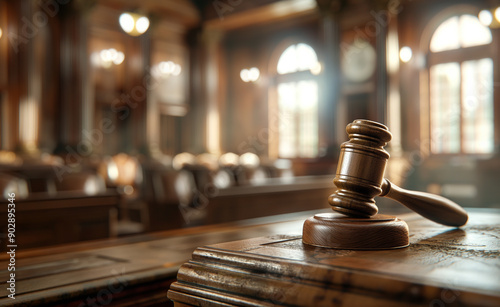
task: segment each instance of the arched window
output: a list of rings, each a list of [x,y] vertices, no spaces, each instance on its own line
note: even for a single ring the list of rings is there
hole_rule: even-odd
[[[428,61],[429,65],[430,113],[430,124],[431,152],[452,154],[467,153],[489,153],[494,151],[493,82],[493,64],[490,45],[492,41],[491,31],[480,23],[477,17],[467,14],[450,17],[437,27],[430,40]]]
[[[276,71],[277,111],[278,116],[277,127],[278,133],[277,144],[278,156],[284,158],[312,158],[318,156],[318,83],[315,77],[321,69],[316,53],[312,47],[303,43],[294,44],[285,49],[279,58]]]

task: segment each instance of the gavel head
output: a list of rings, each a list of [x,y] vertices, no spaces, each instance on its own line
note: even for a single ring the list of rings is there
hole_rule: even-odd
[[[341,150],[334,183],[338,188],[336,192],[329,196],[328,200],[333,210],[350,216],[361,217],[369,217],[374,215],[379,211],[375,204],[374,197],[382,193],[381,187],[383,182],[386,165],[390,154],[383,148],[393,137],[386,126],[376,122],[368,120],[356,120],[345,127],[350,140],[341,145]]]

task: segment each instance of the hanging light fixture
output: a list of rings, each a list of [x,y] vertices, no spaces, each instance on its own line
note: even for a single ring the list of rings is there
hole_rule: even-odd
[[[259,79],[260,75],[260,72],[258,68],[254,67],[247,69],[242,69],[240,73],[240,78],[245,82],[255,82]]]
[[[1,38],[3,33],[1,27],[0,30],[0,38]]]
[[[144,33],[148,30],[150,23],[149,19],[146,16],[135,13],[126,12],[121,14],[119,18],[119,23],[124,32],[130,35],[134,36],[138,36]]]
[[[500,5],[499,7],[490,9],[486,9],[479,12],[478,14],[478,18],[481,23],[482,24],[491,28],[499,28],[500,26]]]
[[[178,76],[180,75],[182,70],[181,65],[176,63],[172,61],[163,61],[158,64],[153,66],[151,70],[152,75],[156,78],[166,78],[170,76]]]
[[[106,68],[110,68],[113,64],[115,65],[119,65],[125,60],[125,56],[124,53],[113,48],[109,49],[104,49],[98,52],[96,52],[92,53],[91,57],[91,61],[94,66],[99,67]]]
[[[412,58],[413,55],[411,47],[405,46],[401,48],[399,53],[400,59],[401,61],[405,63],[409,62]]]

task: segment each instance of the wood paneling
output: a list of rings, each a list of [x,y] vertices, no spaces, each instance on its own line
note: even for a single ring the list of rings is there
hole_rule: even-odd
[[[269,104],[273,103],[270,99],[272,90],[276,83],[276,67],[279,56],[290,44],[304,42],[310,45],[321,54],[322,46],[318,31],[318,18],[314,14],[308,18],[296,19],[287,27],[280,23],[265,26],[261,24],[251,28],[245,28],[228,32],[224,38],[225,64],[226,88],[224,89],[226,94],[224,103],[225,109],[221,110],[222,119],[221,142],[224,151],[230,151],[240,154],[247,152],[253,152],[267,157],[269,145],[272,140],[274,127],[270,127],[270,122],[276,122],[277,113],[269,110]],[[254,83],[244,83],[240,77],[240,70],[256,67],[260,70],[260,78]],[[320,106],[329,105],[328,101],[320,101]]]

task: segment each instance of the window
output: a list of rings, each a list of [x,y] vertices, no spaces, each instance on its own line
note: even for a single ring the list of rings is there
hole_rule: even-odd
[[[467,153],[491,153],[494,149],[493,84],[493,61],[491,57],[490,46],[492,39],[491,31],[480,23],[476,16],[465,14],[458,16],[451,17],[440,24],[432,35],[429,48],[430,118],[431,152],[452,154]]]
[[[437,28],[432,37],[430,47],[431,52],[437,52],[456,49],[463,47],[469,47],[488,44],[492,42],[492,36],[490,30],[481,24],[477,17],[470,15],[462,15],[450,18],[445,21]]]
[[[300,43],[289,46],[279,57],[277,66],[276,87],[277,91],[278,137],[277,148],[278,146],[278,156],[284,158],[312,158],[318,156],[318,83],[315,77],[321,69],[316,53],[312,47],[306,44]]]

